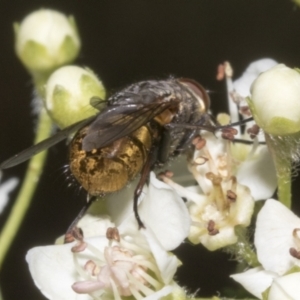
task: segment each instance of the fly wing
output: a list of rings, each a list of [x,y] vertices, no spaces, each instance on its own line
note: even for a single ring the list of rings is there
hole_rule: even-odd
[[[99,114],[96,120],[91,125],[86,136],[83,140],[83,149],[86,151],[92,151],[90,150],[104,147],[121,138],[130,134],[149,122],[167,109],[171,108],[178,104],[177,100],[165,102],[156,102],[148,104],[131,104],[119,106],[109,106]]]
[[[53,136],[47,139],[24,150],[18,154],[10,158],[5,161],[0,165],[0,169],[6,169],[12,167],[21,163],[27,160],[31,157],[44,150],[56,144],[65,139],[72,133],[79,130],[80,129],[91,122],[97,117],[95,116],[86,119],[78,122],[60,131]]]

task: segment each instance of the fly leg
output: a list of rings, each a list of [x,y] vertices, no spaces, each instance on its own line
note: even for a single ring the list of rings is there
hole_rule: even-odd
[[[144,186],[147,182],[149,179],[149,175],[156,161],[157,156],[158,148],[157,146],[153,146],[147,158],[147,160],[141,171],[141,176],[137,186],[134,192],[133,206],[134,214],[138,224],[139,229],[144,228],[146,227],[144,225],[140,218],[138,211],[138,200],[142,192]]]
[[[68,243],[72,242],[76,239],[77,240],[81,240],[83,239],[83,235],[82,231],[77,225],[80,220],[84,215],[93,202],[97,199],[96,198],[95,196],[92,196],[85,204],[80,211],[76,217],[68,228],[65,235],[64,239],[64,243]]]

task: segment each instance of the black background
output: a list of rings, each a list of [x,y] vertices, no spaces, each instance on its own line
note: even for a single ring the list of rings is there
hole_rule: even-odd
[[[90,67],[101,77],[108,91],[113,91],[127,84],[144,79],[164,78],[170,75],[194,78],[203,84],[207,89],[212,90],[212,108],[215,113],[226,109],[226,97],[224,83],[215,81],[216,66],[225,60],[229,60],[235,68],[235,77],[239,77],[242,72],[251,61],[264,57],[270,57],[293,67],[300,67],[300,10],[289,0],[254,0],[250,1],[236,0],[227,1],[221,0],[158,1],[152,0],[63,0],[33,1],[1,0],[0,37],[0,70],[1,74],[0,105],[0,162],[31,145],[33,140],[34,122],[31,112],[32,83],[29,75],[15,56],[12,23],[20,20],[30,12],[42,7],[56,9],[67,14],[73,14],[76,18],[83,45],[78,64]],[[44,299],[32,283],[25,259],[26,252],[34,246],[52,244],[55,238],[63,233],[81,207],[83,199],[78,199],[73,189],[69,188],[60,168],[66,163],[66,151],[64,145],[58,145],[50,150],[47,166],[29,211],[6,259],[1,274],[1,288],[5,300],[24,299]],[[235,262],[225,262],[230,258],[223,253],[209,253],[200,246],[183,245],[177,252],[184,265],[178,272],[179,281],[193,292],[200,287],[200,296],[209,296],[218,291],[223,291],[224,286],[232,283],[227,275],[234,272]],[[24,173],[26,164],[5,171],[4,177],[17,176],[21,177]],[[0,218],[0,225],[3,225],[13,203],[15,192],[9,205]],[[300,180],[296,178],[294,182],[294,201],[297,201],[297,186]]]

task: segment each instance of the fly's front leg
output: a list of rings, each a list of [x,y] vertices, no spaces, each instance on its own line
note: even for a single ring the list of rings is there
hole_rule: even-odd
[[[80,211],[69,227],[65,235],[64,242],[64,243],[68,243],[72,242],[76,239],[77,240],[82,240],[83,238],[83,234],[80,228],[77,227],[77,225],[80,220],[84,215],[93,202],[95,201],[97,197],[93,196],[92,196],[85,204]]]

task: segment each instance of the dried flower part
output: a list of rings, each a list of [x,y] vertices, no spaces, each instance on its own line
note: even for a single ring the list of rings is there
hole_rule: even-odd
[[[14,24],[16,39],[15,46],[16,52],[22,62],[31,72],[49,72],[62,65],[73,61],[77,56],[80,49],[80,40],[77,31],[74,19],[54,10],[46,9],[41,9],[31,13],[19,24]]]

